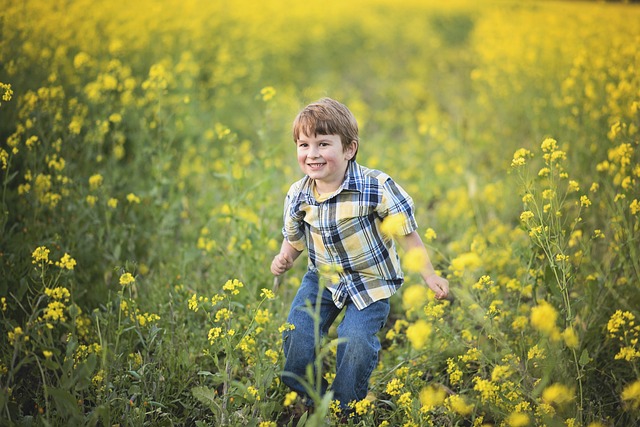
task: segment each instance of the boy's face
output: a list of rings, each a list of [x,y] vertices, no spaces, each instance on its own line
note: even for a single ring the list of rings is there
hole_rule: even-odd
[[[324,135],[308,136],[301,133],[296,143],[298,163],[303,173],[315,180],[318,191],[322,193],[332,192],[338,189],[343,182],[345,174],[349,161],[355,153],[358,144],[354,142],[344,151],[341,140],[340,135]]]

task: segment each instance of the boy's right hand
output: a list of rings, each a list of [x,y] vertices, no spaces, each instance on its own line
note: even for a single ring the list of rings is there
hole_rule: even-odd
[[[293,260],[287,254],[283,253],[279,253],[279,254],[275,256],[272,262],[271,267],[271,271],[275,276],[279,276],[289,270],[293,265]]]

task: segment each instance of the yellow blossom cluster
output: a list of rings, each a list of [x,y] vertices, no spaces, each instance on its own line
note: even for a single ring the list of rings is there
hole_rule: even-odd
[[[631,312],[627,311],[618,310],[611,315],[607,324],[607,329],[609,337],[618,341],[620,348],[614,359],[622,359],[631,362],[640,358],[640,347],[639,343],[640,331],[640,325],[636,324],[635,316]]]

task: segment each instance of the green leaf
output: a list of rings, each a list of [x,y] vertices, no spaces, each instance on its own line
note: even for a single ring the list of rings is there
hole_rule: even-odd
[[[579,364],[584,367],[585,366],[589,363],[590,363],[592,359],[589,356],[588,350],[586,349],[584,349],[581,354],[579,361]]]
[[[215,398],[216,396],[215,391],[205,386],[195,387],[192,390],[192,395],[199,401],[211,409],[214,405]]]
[[[51,388],[47,390],[49,394],[52,397],[56,408],[62,418],[76,417],[80,415],[79,408],[76,400],[73,395],[69,392],[65,390],[56,388]]]
[[[138,380],[141,380],[141,378],[140,374],[136,371],[132,370],[128,370],[127,373],[133,377]]]

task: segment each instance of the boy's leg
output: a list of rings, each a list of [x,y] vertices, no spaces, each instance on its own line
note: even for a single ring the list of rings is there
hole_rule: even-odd
[[[341,408],[346,409],[349,402],[363,400],[367,395],[370,376],[378,361],[378,353],[381,347],[377,334],[386,322],[390,308],[388,298],[373,303],[364,309],[359,311],[352,303],[347,304],[344,319],[338,327],[338,337],[346,339],[346,341],[338,345],[336,376],[332,386],[335,399],[340,401]]]
[[[315,338],[314,321],[307,311],[307,301],[311,302],[311,308],[315,307],[319,288],[319,283],[317,274],[313,272],[307,272],[304,277],[296,295],[292,303],[287,322],[294,325],[295,329],[283,332],[283,347],[285,359],[284,373],[282,377],[282,382],[303,396],[308,395],[298,379],[289,375],[291,373],[306,380],[306,367],[315,362]],[[321,336],[325,335],[340,311],[333,302],[330,291],[322,286],[322,295],[320,311],[320,326]],[[326,382],[323,378],[322,393],[326,392]]]

